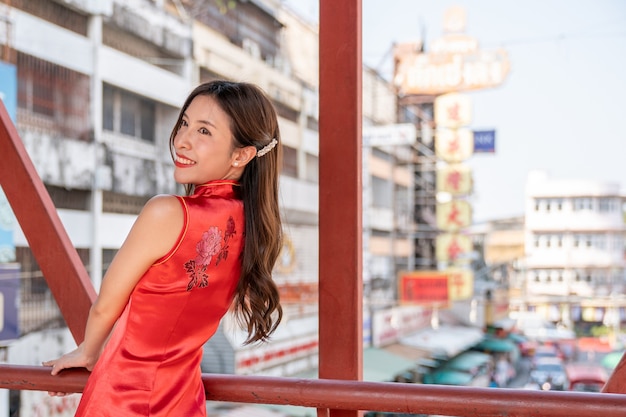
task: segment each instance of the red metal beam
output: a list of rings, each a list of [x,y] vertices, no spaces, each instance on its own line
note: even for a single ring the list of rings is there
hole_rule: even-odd
[[[0,153],[2,160],[0,167],[0,183],[32,251],[57,302],[64,318],[77,343],[82,342],[84,335],[84,329],[89,309],[96,296],[94,288],[86,271],[61,222],[53,203],[30,158],[3,104],[0,100]]]
[[[361,136],[362,104],[361,0],[320,0],[319,44],[320,66],[319,121],[320,163],[319,208],[319,375],[322,379],[362,380],[362,160],[362,141]],[[355,411],[319,410],[317,415],[330,415],[334,417],[345,417],[359,415]]]
[[[622,417],[626,408],[626,395],[590,393],[463,387],[401,383],[380,383],[357,381],[307,379],[203,374],[203,380],[208,400],[247,403],[289,405],[322,409],[343,410],[350,412],[357,410],[373,410],[409,414],[462,415],[468,417],[506,416],[511,417],[598,417]],[[0,365],[0,388],[69,392],[80,392],[88,376],[87,371],[71,370],[54,377],[50,375],[49,368],[8,365]]]

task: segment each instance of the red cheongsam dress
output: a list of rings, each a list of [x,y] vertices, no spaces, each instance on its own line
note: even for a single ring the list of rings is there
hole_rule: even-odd
[[[184,212],[184,226],[176,243],[169,253],[150,267],[133,290],[128,304],[120,317],[104,350],[87,382],[76,416],[87,417],[200,417],[206,415],[206,400],[201,378],[200,366],[205,342],[215,333],[221,319],[230,307],[241,271],[240,258],[244,241],[244,224],[243,203],[236,195],[237,181],[220,180],[197,186],[193,195],[179,198]]]

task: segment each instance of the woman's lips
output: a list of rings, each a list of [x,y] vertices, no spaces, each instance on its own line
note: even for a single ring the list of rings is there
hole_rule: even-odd
[[[176,166],[181,167],[189,167],[195,165],[196,163],[195,161],[185,158],[179,155],[176,155],[175,164]]]

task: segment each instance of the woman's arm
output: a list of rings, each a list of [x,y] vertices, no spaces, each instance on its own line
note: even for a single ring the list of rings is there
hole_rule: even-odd
[[[114,258],[103,279],[99,295],[90,310],[87,322],[84,341],[73,351],[55,360],[44,362],[44,366],[52,366],[52,375],[57,375],[63,368],[84,367],[91,370],[100,356],[100,352],[116,321],[123,311],[136,284],[152,264],[167,253],[174,245],[183,226],[184,218],[182,207],[175,196],[156,196],[147,203],[136,220],[124,243]]]

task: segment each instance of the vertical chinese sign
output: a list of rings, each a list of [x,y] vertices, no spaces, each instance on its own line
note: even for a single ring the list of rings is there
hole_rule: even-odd
[[[468,262],[473,251],[472,241],[465,231],[472,223],[472,208],[468,198],[473,192],[473,181],[471,169],[465,162],[476,152],[495,152],[495,131],[477,131],[476,140],[469,126],[472,121],[472,109],[470,98],[460,92],[481,90],[501,86],[509,73],[510,65],[506,51],[501,48],[490,50],[481,49],[476,39],[464,33],[466,29],[466,13],[463,8],[457,6],[447,9],[444,18],[444,35],[430,43],[427,48],[417,47],[413,44],[396,44],[394,56],[395,62],[394,83],[402,96],[415,96],[423,102],[428,97],[434,97],[434,118],[435,129],[435,152],[437,160],[436,177],[436,224],[438,232],[435,244],[438,271],[427,271],[431,274],[442,273],[447,276],[447,294],[450,301],[468,299],[473,296],[473,275]],[[435,285],[423,277],[400,274],[400,300],[421,300],[427,296],[434,297],[443,295],[434,290]],[[414,293],[419,289],[424,291],[424,296],[415,297]]]

